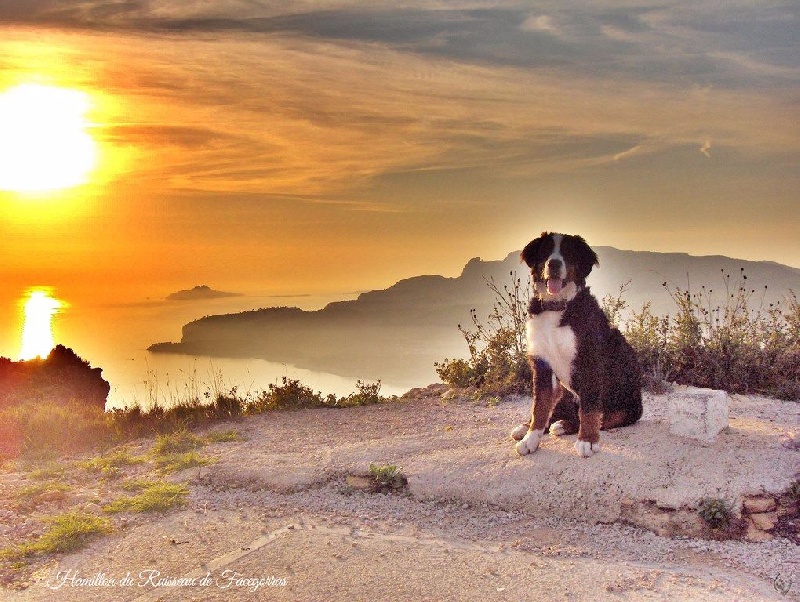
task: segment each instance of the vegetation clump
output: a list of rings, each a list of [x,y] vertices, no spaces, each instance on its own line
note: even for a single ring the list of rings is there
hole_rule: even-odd
[[[108,533],[112,530],[111,522],[108,518],[80,512],[70,512],[45,518],[50,527],[36,540],[28,542],[0,551],[0,558],[7,560],[17,560],[39,554],[62,553],[77,550],[84,546],[92,536]]]
[[[376,465],[378,464],[371,463],[369,467],[370,476],[373,480],[376,491],[388,493],[398,491],[404,489],[407,485],[408,481],[401,469],[395,465],[385,464]]]
[[[724,500],[716,498],[704,498],[699,502],[698,509],[698,513],[703,520],[710,528],[715,530],[726,529],[730,527],[733,519],[733,510],[731,505]]]
[[[758,291],[747,286],[747,276],[742,268],[737,283],[731,279],[731,275],[722,270],[723,290],[716,293],[704,286],[697,292],[663,285],[675,304],[675,314],[662,316],[654,315],[648,302],[638,311],[629,312],[624,296],[626,285],[621,286],[618,296],[607,295],[601,304],[611,324],[621,330],[636,352],[647,387],[658,392],[669,382],[725,390],[733,393],[760,394],[794,400],[800,399],[800,302],[793,292],[783,302],[766,305],[758,299]],[[496,298],[494,309],[486,322],[481,321],[473,309],[471,328],[459,327],[467,343],[469,359],[444,360],[435,366],[443,382],[457,388],[473,387],[481,397],[530,392],[530,376],[525,347],[525,325],[528,303],[527,288],[517,279],[501,290],[493,281],[488,283]]]
[[[443,382],[458,388],[474,388],[482,396],[492,396],[530,393],[531,370],[527,359],[525,327],[529,302],[528,287],[511,271],[511,284],[500,287],[491,279],[486,282],[495,297],[493,309],[486,322],[481,321],[474,309],[470,311],[472,326],[457,326],[465,339],[469,353],[469,359],[447,359],[435,364],[436,371]]]
[[[16,404],[0,411],[0,460],[20,458],[32,463],[41,464],[94,448],[107,448],[136,438],[177,432],[223,420],[228,420],[278,409],[339,408],[383,403],[391,399],[380,395],[381,383],[356,382],[356,391],[345,396],[322,395],[296,380],[284,377],[279,384],[272,384],[261,393],[241,395],[234,387],[228,391],[193,395],[187,399],[173,401],[169,407],[156,404],[146,410],[137,405],[129,408],[116,408],[106,412],[93,405],[88,405],[76,400],[62,403],[19,399]],[[118,452],[121,456],[97,461],[86,469],[97,471],[107,477],[112,477],[118,465],[134,459],[124,457],[124,452]]]
[[[159,481],[136,481],[127,485],[126,489],[137,491],[136,495],[128,496],[118,499],[104,506],[103,510],[110,513],[129,512],[140,513],[157,511],[164,512],[174,507],[184,505],[189,492],[186,484],[176,484]]]

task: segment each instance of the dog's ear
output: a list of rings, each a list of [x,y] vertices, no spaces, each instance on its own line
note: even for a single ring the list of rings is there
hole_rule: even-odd
[[[539,238],[535,239],[528,243],[521,253],[521,260],[525,262],[531,269],[536,265],[536,259],[540,252],[542,246],[548,233],[543,231]]]
[[[577,256],[577,276],[583,281],[589,276],[594,266],[600,265],[597,255],[581,236],[574,236],[574,243]]]

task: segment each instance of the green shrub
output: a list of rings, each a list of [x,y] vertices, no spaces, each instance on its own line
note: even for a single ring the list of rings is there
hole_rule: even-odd
[[[124,512],[134,512],[138,513],[156,511],[163,512],[179,505],[183,505],[189,492],[185,484],[175,484],[163,482],[136,481],[127,488],[140,491],[135,495],[121,498],[106,505],[103,509],[107,512],[113,513]]]
[[[93,535],[108,533],[112,530],[111,523],[107,518],[78,512],[70,512],[64,514],[50,517],[46,519],[50,526],[44,534],[34,541],[9,548],[0,552],[0,557],[10,560],[15,560],[39,554],[60,553],[73,551],[82,548]]]
[[[384,464],[378,465],[371,463],[369,467],[370,476],[374,479],[376,489],[380,491],[397,491],[406,487],[407,483],[407,479],[402,472],[402,469],[394,465]]]
[[[733,517],[732,505],[721,499],[715,498],[704,498],[699,502],[698,509],[699,515],[708,526],[713,529],[727,529],[731,524]]]
[[[722,272],[723,285],[721,294],[702,286],[698,293],[664,286],[676,306],[674,315],[654,316],[649,303],[626,317],[628,304],[624,299],[628,284],[623,285],[616,296],[608,295],[602,299],[602,306],[610,322],[621,330],[636,352],[643,374],[645,386],[658,392],[663,391],[667,382],[726,390],[733,393],[757,393],[785,399],[800,399],[800,302],[792,292],[783,305],[759,303],[756,290],[747,287],[747,275],[741,270],[738,282],[732,282],[730,274]],[[472,310],[472,327],[459,327],[466,341],[469,355],[466,359],[447,359],[434,365],[442,382],[458,388],[475,388],[480,396],[501,396],[513,393],[529,393],[531,373],[525,350],[525,322],[527,314],[527,289],[518,279],[501,291],[493,282],[487,282],[496,299],[493,311],[484,324]]]
[[[480,320],[475,309],[470,311],[472,327],[457,326],[465,339],[469,353],[469,359],[446,359],[435,364],[436,371],[443,382],[458,388],[475,388],[479,394],[492,396],[529,393],[531,389],[531,369],[527,358],[525,329],[528,305],[528,287],[523,285],[521,280],[511,271],[511,284],[501,288],[491,279],[487,283],[494,296],[493,308],[485,323]]]

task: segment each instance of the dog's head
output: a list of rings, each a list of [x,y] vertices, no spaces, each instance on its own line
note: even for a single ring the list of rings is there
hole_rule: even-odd
[[[521,258],[531,269],[533,293],[542,301],[571,301],[585,284],[585,280],[595,265],[599,265],[597,255],[580,236],[544,232],[540,237],[530,242],[522,251]]]

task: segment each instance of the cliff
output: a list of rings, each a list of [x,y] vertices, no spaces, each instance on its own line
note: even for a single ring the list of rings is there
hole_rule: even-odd
[[[448,357],[463,357],[468,353],[457,325],[470,325],[470,310],[474,308],[482,321],[491,312],[494,299],[485,281],[492,278],[501,287],[511,282],[511,274],[527,283],[527,267],[520,264],[518,251],[499,261],[470,260],[458,277],[450,278],[438,275],[425,275],[402,280],[387,289],[362,293],[356,300],[332,303],[318,311],[305,311],[295,308],[272,308],[227,315],[209,316],[185,325],[179,343],[158,343],[151,346],[150,351],[237,358],[258,358],[365,379],[382,379],[400,385],[414,386],[436,380],[433,363]],[[800,291],[800,270],[770,262],[751,262],[722,257],[697,257],[684,254],[625,251],[609,247],[596,247],[601,263],[589,277],[588,284],[599,299],[608,294],[617,295],[622,284],[629,283],[624,297],[631,309],[638,310],[647,301],[655,314],[675,313],[674,305],[662,284],[698,291],[702,285],[725,294],[725,286],[736,287],[742,268],[748,277],[745,283],[754,290],[753,301],[756,305],[777,302],[791,290]]]
[[[110,387],[109,383],[102,378],[102,369],[90,367],[89,363],[81,358],[72,350],[62,345],[58,345],[50,353],[46,359],[15,362],[5,358],[0,358],[0,410],[24,402],[47,401],[57,403],[77,402],[104,410]]]

